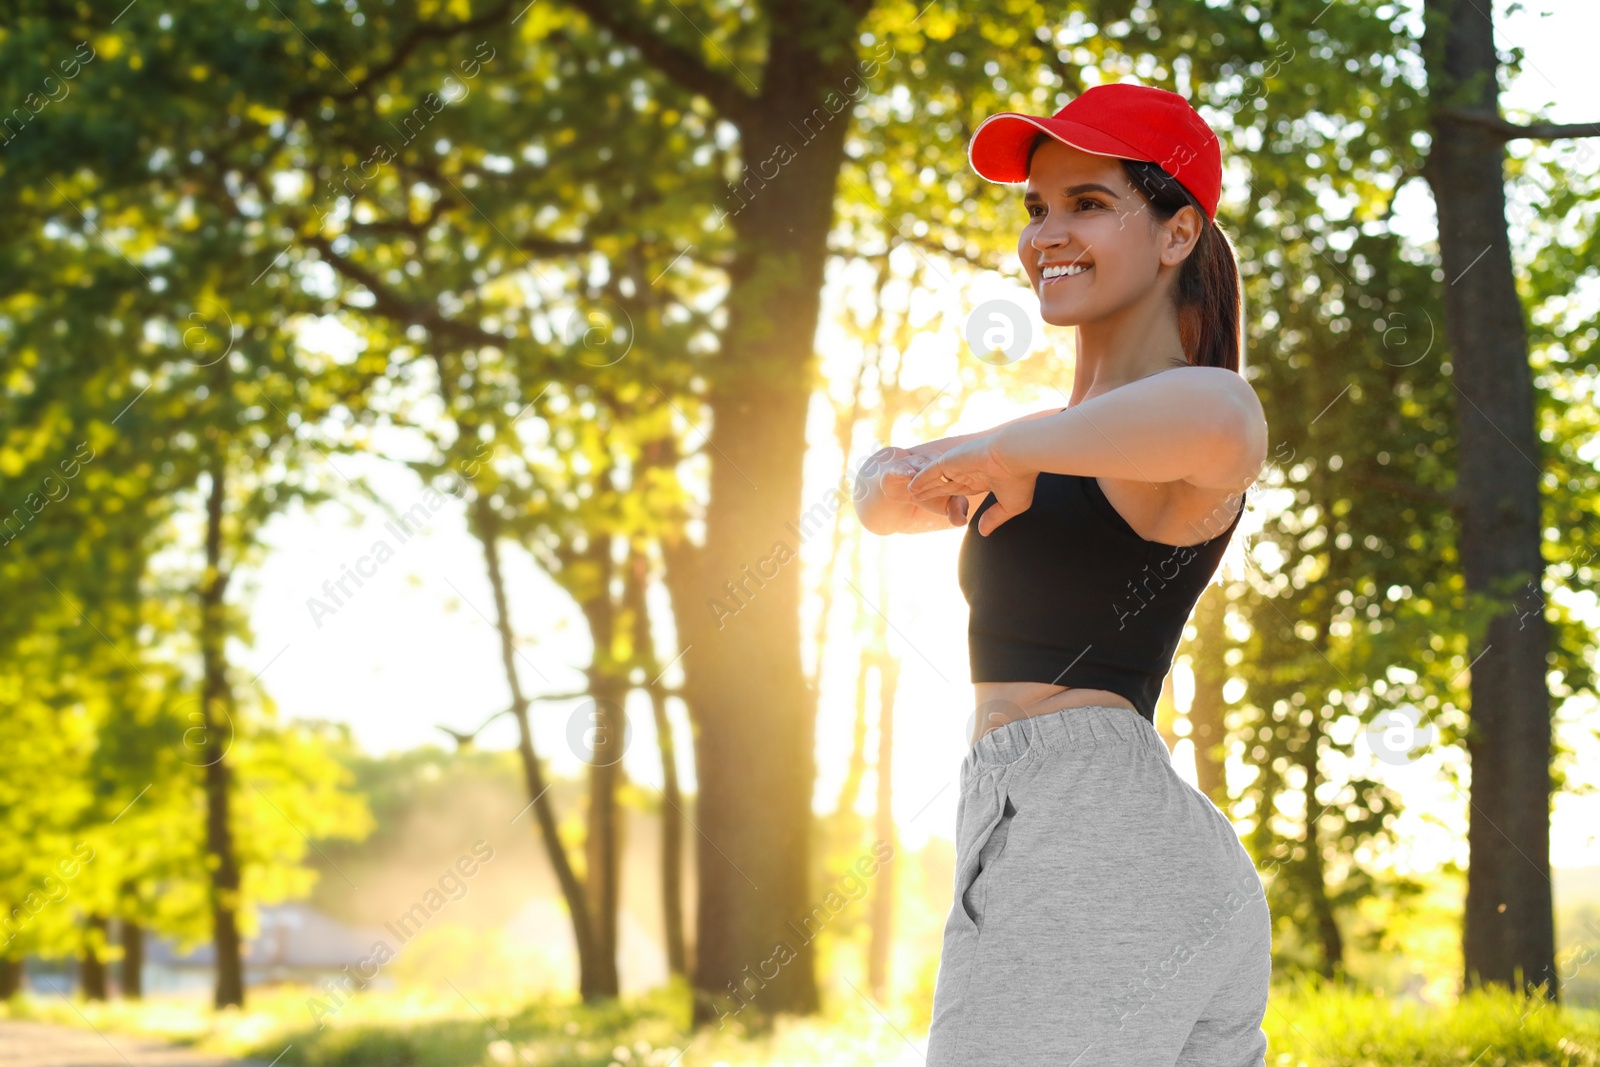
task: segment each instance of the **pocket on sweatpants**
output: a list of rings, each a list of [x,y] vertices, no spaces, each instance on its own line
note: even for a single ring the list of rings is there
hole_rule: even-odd
[[[975,929],[981,929],[988,886],[994,867],[1004,850],[1012,823],[1017,811],[1008,792],[1002,795],[1000,809],[970,850],[964,870],[965,877],[959,889],[959,898],[962,910]]]

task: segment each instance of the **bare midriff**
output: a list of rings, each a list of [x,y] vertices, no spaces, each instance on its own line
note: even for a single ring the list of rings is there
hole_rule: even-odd
[[[1125,696],[1106,690],[1064,686],[1039,682],[974,682],[976,718],[972,743],[976,744],[986,733],[1017,718],[1045,714],[1068,708],[1095,706],[1125,707],[1137,713],[1137,709]]]

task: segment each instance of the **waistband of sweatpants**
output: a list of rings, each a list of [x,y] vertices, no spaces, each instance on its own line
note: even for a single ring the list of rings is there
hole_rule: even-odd
[[[1137,712],[1121,706],[1091,705],[1060,709],[1056,711],[1014,719],[985,734],[976,744],[970,746],[964,761],[973,770],[985,771],[1012,764],[1033,753],[1036,747],[1049,751],[1105,746],[1127,746],[1142,750],[1170,762],[1170,751],[1152,723]]]

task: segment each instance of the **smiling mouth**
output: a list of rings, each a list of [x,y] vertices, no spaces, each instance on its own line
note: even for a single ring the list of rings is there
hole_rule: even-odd
[[[1074,269],[1073,273],[1066,273],[1056,274],[1048,277],[1041,275],[1040,287],[1042,288],[1049,284],[1068,280],[1082,276],[1092,269],[1092,265]]]

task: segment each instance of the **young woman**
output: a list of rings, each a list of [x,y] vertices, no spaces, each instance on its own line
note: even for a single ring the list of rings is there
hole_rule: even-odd
[[[1177,773],[1154,723],[1155,704],[1188,617],[1235,531],[1268,445],[1261,405],[1241,374],[1241,291],[1231,245],[1214,220],[1222,182],[1219,140],[1181,95],[1121,83],[1090,88],[1050,118],[1003,113],[984,120],[968,150],[974,170],[992,182],[1027,182],[1018,252],[1048,325],[1076,327],[1075,370],[1069,405],[1027,415],[986,431],[878,453],[856,493],[861,520],[874,533],[917,532],[965,524],[958,579],[970,606],[969,640],[977,709],[973,743],[961,765],[953,904],[944,931],[927,1058],[928,1067],[985,1064],[1120,1067],[1263,1065],[1272,923],[1258,874],[1225,815]]]

